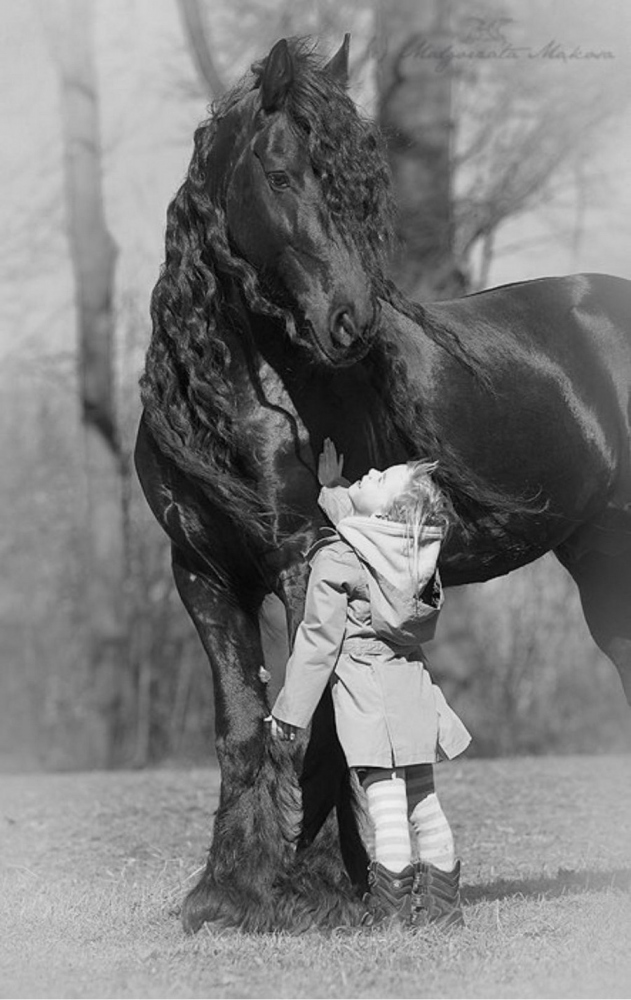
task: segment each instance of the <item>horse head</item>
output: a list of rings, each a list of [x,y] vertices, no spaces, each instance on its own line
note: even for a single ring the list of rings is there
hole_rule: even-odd
[[[256,450],[239,402],[253,377],[252,353],[262,353],[272,330],[278,330],[323,367],[354,365],[373,344],[385,252],[389,243],[391,211],[389,177],[378,134],[371,123],[363,120],[345,90],[348,55],[348,37],[337,54],[325,65],[302,42],[281,40],[245,78],[216,102],[211,118],[197,127],[188,174],[168,207],[164,263],[152,297],[153,332],[140,385],[147,424],[163,451],[224,508],[238,510],[252,537],[265,539],[277,513],[256,482]]]
[[[354,362],[366,351],[375,322],[377,306],[374,277],[388,237],[386,169],[380,159],[379,143],[372,126],[362,120],[345,90],[348,67],[348,35],[338,53],[323,67],[300,43],[277,42],[265,60],[253,67],[253,88],[217,120],[211,159],[215,169],[211,185],[223,208],[231,246],[255,270],[265,296],[294,315],[296,322],[292,335],[301,340],[318,360],[337,365]]]

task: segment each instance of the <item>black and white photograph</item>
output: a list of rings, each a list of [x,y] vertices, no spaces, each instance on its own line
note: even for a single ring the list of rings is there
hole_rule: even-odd
[[[0,0],[0,552],[0,998],[376,998],[631,998],[631,2],[613,0]]]

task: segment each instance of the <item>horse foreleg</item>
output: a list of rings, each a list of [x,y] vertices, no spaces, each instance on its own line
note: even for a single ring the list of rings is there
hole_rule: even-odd
[[[356,811],[355,793],[351,785],[349,769],[336,732],[330,691],[328,687],[314,715],[309,743],[305,754],[300,781],[303,798],[303,822],[298,844],[299,852],[312,845],[332,810],[336,810],[340,852],[347,872],[358,895],[363,895],[368,889],[367,878],[369,860],[359,829]]]
[[[182,918],[185,930],[195,933],[206,921],[253,930],[269,930],[277,926],[275,885],[279,877],[291,866],[295,852],[295,841],[301,814],[297,781],[291,756],[284,745],[272,745],[264,719],[268,712],[264,683],[258,674],[263,661],[257,619],[202,576],[190,570],[176,554],[173,567],[177,589],[198,631],[212,668],[215,697],[217,755],[221,771],[221,788],[212,841],[204,873],[183,904]]]
[[[316,839],[332,810],[336,811],[341,857],[355,892],[360,896],[367,890],[368,856],[359,830],[355,792],[351,785],[349,769],[336,732],[331,694],[327,687],[313,717],[309,740],[302,764],[300,783],[302,792],[303,818],[298,844],[299,856],[309,848],[309,860],[319,852],[331,859],[331,846]],[[288,618],[288,631],[292,636],[302,616],[305,584],[304,577],[299,574],[285,578],[283,596]],[[298,864],[311,863],[300,856]]]
[[[605,540],[601,532],[594,533],[594,529],[585,529],[582,535],[575,536],[556,553],[578,584],[585,619],[595,642],[614,664],[618,670],[627,699],[631,706],[631,550],[629,544],[629,533],[620,533],[614,537],[613,533],[607,536],[607,551],[586,546],[595,539],[600,539],[603,545]],[[631,533],[631,518],[628,526]]]

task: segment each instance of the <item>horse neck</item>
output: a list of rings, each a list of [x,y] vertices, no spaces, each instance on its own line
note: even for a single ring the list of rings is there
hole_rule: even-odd
[[[403,299],[398,305],[390,301],[380,300],[380,314],[375,339],[377,349],[385,347],[392,358],[399,357],[405,361],[406,367],[412,367],[415,384],[422,390],[430,392],[432,384],[432,374],[444,360],[444,350],[426,333],[422,321],[422,308]],[[407,305],[409,312],[404,310]]]
[[[378,379],[370,366],[361,363],[342,369],[326,367],[316,361],[306,347],[290,342],[277,323],[259,316],[251,318],[251,329],[257,352],[255,363],[267,402],[290,415],[316,454],[325,437],[331,437],[346,459],[345,473],[350,478],[361,475],[372,465],[383,464],[392,455],[392,420],[378,390]]]
[[[444,469],[448,474],[450,462],[453,466],[453,480],[460,482],[463,465],[457,456],[447,457],[453,433],[453,400],[476,398],[480,391],[480,383],[475,371],[476,362],[471,362],[461,343],[462,330],[454,324],[451,309],[444,311],[441,304],[427,308],[403,301],[402,307],[389,300],[383,302],[375,335],[372,362],[375,372],[381,373],[381,387],[395,432],[411,459],[423,455],[440,460]]]

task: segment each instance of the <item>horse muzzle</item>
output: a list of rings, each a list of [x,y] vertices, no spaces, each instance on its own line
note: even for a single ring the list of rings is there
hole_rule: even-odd
[[[329,320],[329,333],[333,346],[343,351],[350,349],[355,342],[359,339],[361,332],[360,327],[356,318],[354,307],[351,305],[333,310]]]
[[[351,303],[331,310],[328,327],[329,343],[325,345],[317,338],[317,345],[328,361],[338,366],[352,364],[362,359],[370,348],[380,311],[378,302],[376,299],[370,306],[370,310],[365,316],[359,316],[356,308]]]

